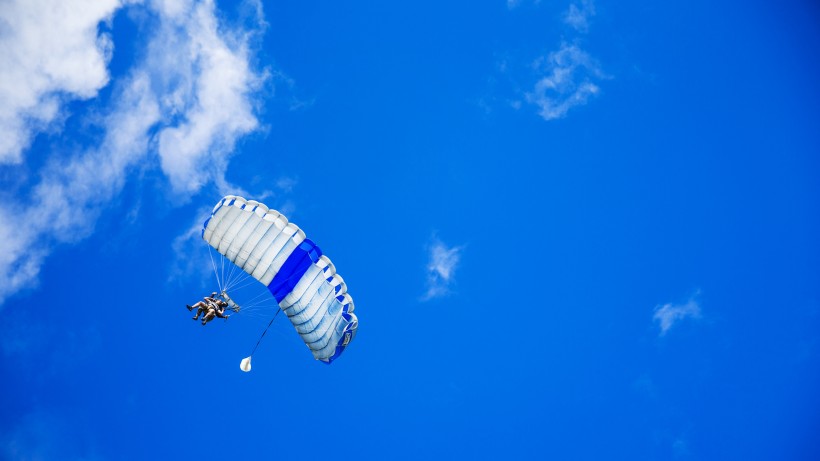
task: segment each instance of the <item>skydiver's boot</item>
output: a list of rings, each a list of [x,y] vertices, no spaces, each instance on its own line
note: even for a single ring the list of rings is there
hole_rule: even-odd
[[[210,311],[204,315],[202,319],[202,324],[203,326],[207,324],[209,322],[215,317],[215,313],[211,311]]]
[[[186,304],[186,308],[190,311],[188,312],[192,311],[193,307],[192,309],[192,306]]]

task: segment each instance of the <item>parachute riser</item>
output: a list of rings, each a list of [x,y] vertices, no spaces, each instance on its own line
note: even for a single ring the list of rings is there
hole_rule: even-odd
[[[228,306],[233,312],[237,313],[240,311],[241,307],[231,299],[227,292],[223,290],[220,294],[220,296],[228,305]]]

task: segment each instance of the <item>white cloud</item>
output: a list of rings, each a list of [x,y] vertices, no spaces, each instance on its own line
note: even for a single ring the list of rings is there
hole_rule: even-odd
[[[13,202],[0,205],[0,280],[6,280],[0,286],[0,300],[30,284],[35,280],[44,259],[55,243],[73,243],[86,237],[93,229],[93,225],[102,208],[122,187],[127,169],[146,155],[148,140],[147,131],[158,117],[158,108],[155,101],[144,90],[149,84],[144,76],[136,76],[118,99],[120,107],[106,119],[107,133],[99,148],[87,151],[67,160],[54,159],[43,169],[41,182],[35,186],[28,202]]]
[[[594,4],[592,0],[582,0],[579,2],[575,2],[571,3],[564,16],[564,22],[579,32],[584,33],[588,32],[589,28],[589,19],[596,13]]]
[[[22,152],[29,146],[33,133],[45,128],[59,118],[63,103],[69,100],[93,98],[109,81],[107,65],[112,49],[111,37],[99,31],[99,24],[109,19],[122,4],[117,0],[80,1],[56,0],[10,0],[0,2],[0,106],[0,164],[18,163],[23,160]]]
[[[459,264],[464,246],[448,247],[438,239],[434,237],[429,247],[429,261],[427,265],[427,292],[422,296],[422,300],[427,300],[446,295],[450,292],[450,288],[455,281],[455,272]]]
[[[254,73],[249,62],[248,37],[247,32],[219,28],[212,1],[199,2],[186,10],[179,11],[179,7],[169,8],[166,1],[165,9],[171,12],[163,18],[159,32],[150,45],[148,68],[152,70],[154,79],[164,85],[162,103],[163,112],[175,114],[180,122],[162,128],[158,136],[158,149],[162,168],[175,190],[188,193],[197,192],[204,184],[214,181],[223,191],[231,188],[224,180],[224,171],[237,138],[256,129],[258,124],[254,111],[254,102],[249,96],[261,86],[265,76]]]
[[[547,121],[564,117],[571,108],[586,104],[589,98],[598,94],[600,89],[596,81],[606,78],[595,61],[575,44],[562,43],[560,49],[543,58],[536,60],[535,65],[537,69],[542,69],[545,74],[535,85],[533,90],[525,95],[528,102],[534,104],[540,108],[539,114]]]
[[[214,1],[167,1],[150,3],[146,10],[150,18],[140,25],[147,37],[145,58],[137,63],[122,81],[117,82],[111,104],[101,122],[102,138],[98,145],[75,154],[56,151],[38,175],[40,179],[26,200],[6,199],[0,205],[0,281],[0,304],[11,294],[34,284],[44,259],[56,244],[77,242],[90,234],[99,215],[122,188],[131,172],[150,167],[158,155],[163,172],[182,201],[208,183],[214,183],[220,191],[239,190],[226,182],[224,175],[236,139],[259,126],[254,111],[254,94],[265,77],[252,69],[249,42],[254,32],[217,23]],[[4,16],[8,22],[18,23],[21,36],[40,33],[40,26],[25,26],[26,20],[13,16]],[[29,136],[24,128],[25,114],[12,114],[20,125],[4,125]],[[37,65],[22,66],[32,69],[33,78],[37,77]],[[85,29],[71,29],[67,35],[84,33]],[[28,12],[19,9],[7,12],[25,16]],[[260,16],[256,24],[259,30],[265,26]],[[11,91],[17,83],[10,81]]]
[[[684,304],[673,304],[669,303],[662,306],[657,306],[652,319],[658,323],[661,336],[665,335],[674,324],[684,319],[688,318],[699,319],[701,316],[701,310],[697,301],[693,298]]]

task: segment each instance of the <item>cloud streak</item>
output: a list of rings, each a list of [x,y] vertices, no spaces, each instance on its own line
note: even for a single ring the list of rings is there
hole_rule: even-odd
[[[455,283],[455,272],[458,267],[464,247],[463,246],[449,247],[442,242],[438,238],[434,238],[429,246],[429,250],[427,269],[427,288],[425,294],[421,297],[424,301],[444,296],[450,293],[451,286]]]
[[[145,58],[135,64],[122,81],[117,82],[110,104],[101,120],[102,139],[95,145],[77,153],[55,152],[39,173],[39,182],[34,184],[27,200],[4,200],[0,208],[0,281],[0,304],[11,294],[35,284],[42,263],[56,245],[78,242],[90,234],[98,217],[121,190],[130,174],[151,167],[157,158],[174,191],[181,193],[183,200],[208,183],[214,183],[221,192],[232,188],[223,177],[236,140],[257,128],[255,93],[264,80],[266,74],[253,71],[251,64],[250,41],[265,25],[260,16],[253,30],[219,24],[213,0],[196,2],[154,2],[145,7],[150,19],[141,24],[147,37]],[[40,28],[32,26],[20,35],[36,34]],[[27,136],[30,130],[5,124]],[[25,115],[16,114],[19,124],[25,124]],[[82,74],[85,69],[81,66],[70,71]],[[81,33],[71,29],[66,34]],[[83,9],[78,5],[69,5],[75,9]],[[19,18],[8,17],[10,23]]]

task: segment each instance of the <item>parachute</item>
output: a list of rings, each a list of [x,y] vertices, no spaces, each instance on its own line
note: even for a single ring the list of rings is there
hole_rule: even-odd
[[[280,213],[259,202],[231,195],[220,200],[203,226],[202,237],[214,249],[267,288],[316,359],[328,364],[340,356],[356,334],[358,323],[352,298],[347,292],[347,286],[333,264],[299,227],[289,221]],[[250,371],[250,356],[242,361],[240,368],[244,371]]]

